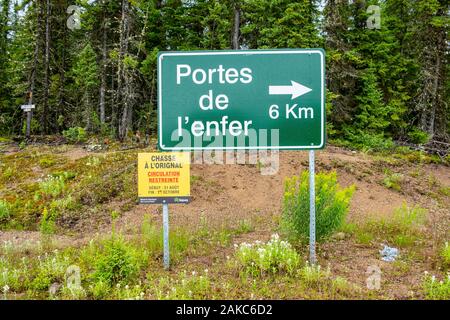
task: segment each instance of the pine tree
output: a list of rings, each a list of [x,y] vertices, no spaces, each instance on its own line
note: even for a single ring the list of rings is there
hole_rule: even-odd
[[[96,118],[95,110],[93,107],[94,96],[98,93],[98,66],[96,60],[96,55],[91,45],[88,43],[77,56],[72,71],[73,78],[75,83],[75,88],[81,96],[81,110],[83,110],[84,116],[84,122],[87,130],[93,131],[93,118]]]

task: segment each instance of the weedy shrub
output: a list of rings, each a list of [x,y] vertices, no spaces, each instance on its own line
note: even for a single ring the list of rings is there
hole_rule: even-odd
[[[111,292],[111,288],[110,284],[101,280],[95,282],[89,286],[89,290],[93,298],[98,300],[103,299]]]
[[[145,292],[140,283],[132,286],[128,285],[121,285],[119,282],[115,287],[112,293],[112,297],[115,299],[122,300],[144,300]]]
[[[341,294],[350,296],[351,295],[358,291],[356,286],[355,286],[349,282],[344,278],[343,278],[339,276],[332,280],[331,285],[332,291],[336,294]]]
[[[9,203],[4,200],[0,199],[0,224],[6,222],[10,217],[10,207]]]
[[[185,270],[178,275],[178,279],[160,278],[159,281],[153,289],[157,299],[166,300],[206,299],[210,293],[210,280],[208,274],[208,270],[205,270],[205,274],[201,275],[194,271],[190,275]]]
[[[112,238],[104,242],[102,250],[96,258],[95,265],[95,270],[93,277],[96,281],[100,281],[108,284],[111,286],[123,281],[130,281],[139,275],[140,268],[144,265],[147,259],[145,252],[134,247],[130,244],[124,241],[122,237],[113,236]]]
[[[42,214],[42,217],[40,223],[40,230],[42,234],[47,234],[45,235],[54,234],[56,227],[55,222],[55,218],[51,211],[49,212],[45,207]]]
[[[383,183],[387,188],[396,190],[397,191],[401,191],[401,184],[403,180],[404,177],[403,174],[397,173],[392,173],[388,171],[386,171],[385,174],[385,176],[383,180]]]
[[[64,280],[65,273],[70,264],[70,261],[68,256],[61,254],[58,250],[54,250],[53,254],[46,253],[42,256],[38,256],[38,263],[36,267],[31,270],[32,278],[30,285],[30,289],[38,291],[44,291],[48,289],[52,283],[57,282],[62,283]]]
[[[240,234],[244,233],[248,233],[254,231],[255,229],[255,228],[251,222],[252,221],[246,220],[248,219],[244,219],[239,221],[238,226],[236,230],[236,233]]]
[[[362,130],[353,130],[345,127],[344,132],[345,130],[346,140],[337,140],[338,144],[348,147],[354,148],[364,151],[362,152],[383,151],[388,151],[394,149],[395,145],[391,138],[385,136],[383,133],[379,134],[374,134],[366,132]]]
[[[148,250],[149,254],[153,255],[157,254],[158,256],[163,249],[163,234],[161,228],[154,225],[151,221],[147,216],[142,225],[141,230],[141,238],[144,247]],[[171,229],[169,233],[170,241],[170,252],[171,258],[175,261],[181,257],[185,253],[188,248],[190,241],[190,236],[188,232],[180,228],[174,228],[173,230]]]
[[[16,173],[16,169],[14,167],[10,166],[6,168],[2,174],[2,180],[7,181],[9,181]]]
[[[72,127],[65,131],[63,131],[63,135],[67,140],[70,143],[78,143],[85,142],[87,138],[87,134],[84,128],[78,127]]]
[[[443,266],[446,269],[450,269],[450,247],[448,242],[447,241],[441,250],[440,255],[440,256]]]
[[[98,157],[92,156],[93,157],[89,157],[87,163],[86,161],[86,165],[92,167],[96,167],[100,165],[101,161]]]
[[[48,168],[54,165],[55,164],[55,160],[50,158],[43,158],[39,160],[39,164],[41,168]]]
[[[413,245],[417,239],[423,235],[427,210],[420,207],[408,207],[405,202],[401,207],[394,209],[392,216],[369,220],[363,223],[358,225],[354,234],[356,234],[358,241],[361,237],[373,239],[375,237],[382,238],[400,247],[405,247]]]
[[[450,300],[450,274],[447,274],[446,278],[440,281],[439,281],[432,275],[426,273],[422,282],[425,298],[431,300]]]
[[[22,289],[24,285],[24,281],[28,274],[28,268],[26,264],[27,260],[26,258],[23,258],[20,266],[13,265],[8,259],[7,257],[0,257],[0,289],[8,286],[8,290],[15,291]]]
[[[335,172],[323,173],[316,174],[316,237],[318,241],[323,240],[329,236],[335,231],[342,226],[349,208],[349,204],[354,191],[356,187],[341,188],[337,182],[337,177]],[[309,238],[309,216],[310,212],[309,203],[309,176],[308,172],[303,172],[300,176],[296,176],[286,179],[283,202],[282,217],[282,227],[287,233],[289,237],[296,240],[305,241]]]
[[[40,193],[44,195],[55,197],[59,195],[64,191],[65,187],[65,180],[63,176],[57,176],[49,175],[46,179],[40,182],[39,185]]]
[[[415,128],[409,132],[408,135],[409,140],[413,143],[418,144],[426,144],[430,139],[430,138],[429,134],[419,129]]]
[[[390,233],[394,233],[406,235],[411,234],[419,234],[423,229],[423,225],[425,221],[426,217],[427,210],[423,208],[416,206],[412,207],[408,207],[406,203],[403,203],[401,207],[395,209],[391,218],[388,218],[382,221],[382,226],[384,223],[384,228],[388,230]]]
[[[50,207],[53,210],[57,211],[72,210],[76,208],[77,204],[75,200],[73,199],[72,195],[67,195],[69,196],[60,199],[56,199],[51,202]]]
[[[323,270],[320,265],[314,266],[316,265],[310,265],[306,264],[299,272],[300,277],[305,284],[309,287],[316,288],[320,287],[320,285],[331,280],[331,272],[329,268]]]
[[[300,264],[301,260],[299,255],[288,242],[280,240],[278,235],[274,234],[268,242],[264,243],[257,241],[253,244],[245,243],[241,243],[239,246],[235,244],[236,250],[235,256],[238,262],[244,273],[244,274],[252,276],[262,276],[266,274],[272,274],[283,273],[292,274],[296,271]]]

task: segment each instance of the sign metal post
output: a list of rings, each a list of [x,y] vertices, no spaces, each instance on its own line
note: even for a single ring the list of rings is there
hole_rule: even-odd
[[[165,270],[169,269],[170,265],[170,261],[169,242],[169,210],[168,205],[167,203],[163,203],[163,262]]]
[[[314,266],[316,263],[316,253],[315,248],[316,234],[316,225],[315,220],[316,222],[315,211],[315,151],[310,149],[309,154],[309,174],[310,196],[310,235],[309,239],[310,251],[310,263]]]
[[[22,105],[21,108],[23,111],[27,113],[26,126],[26,137],[29,138],[30,136],[30,132],[32,113],[32,109],[34,109],[36,105],[30,104],[26,105]]]

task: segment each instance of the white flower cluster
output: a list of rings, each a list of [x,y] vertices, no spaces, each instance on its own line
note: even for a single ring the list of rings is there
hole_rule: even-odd
[[[264,273],[269,273],[286,272],[291,273],[296,269],[300,262],[300,257],[288,242],[281,240],[278,234],[273,234],[270,240],[266,243],[259,241],[252,243],[248,243],[244,242],[239,245],[235,244],[237,259],[247,272],[253,275],[260,275]]]

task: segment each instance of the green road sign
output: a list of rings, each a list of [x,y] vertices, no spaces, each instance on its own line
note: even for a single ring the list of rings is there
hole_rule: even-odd
[[[325,55],[322,49],[285,49],[279,50],[211,51],[177,52],[163,52],[158,55],[158,86],[159,148],[166,151],[187,151],[213,149],[217,150],[244,149],[322,149],[325,144]]]

